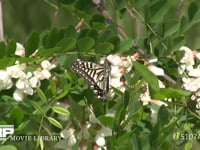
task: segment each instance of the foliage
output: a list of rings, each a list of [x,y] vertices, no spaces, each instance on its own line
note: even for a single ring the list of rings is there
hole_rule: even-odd
[[[64,137],[64,144],[60,145],[66,149],[83,149],[85,146],[88,149],[106,148],[119,150],[124,149],[134,149],[138,150],[143,149],[194,149],[198,147],[200,118],[196,110],[196,102],[191,100],[192,92],[188,91],[183,88],[182,76],[178,73],[180,61],[184,54],[178,49],[184,45],[188,45],[194,49],[198,49],[200,45],[196,42],[198,30],[196,28],[200,21],[200,3],[196,1],[180,1],[176,0],[172,1],[162,0],[116,0],[104,1],[74,0],[45,0],[43,3],[44,7],[38,7],[41,2],[25,2],[20,5],[26,4],[25,10],[30,14],[37,13],[37,17],[31,16],[27,19],[20,13],[16,16],[21,18],[20,23],[24,21],[24,25],[17,24],[20,30],[15,29],[14,23],[5,26],[5,34],[8,41],[0,43],[0,68],[3,70],[13,65],[17,61],[21,64],[25,63],[28,66],[24,72],[32,72],[37,69],[43,61],[48,60],[52,63],[56,63],[56,67],[51,69],[51,77],[41,80],[41,85],[36,87],[33,94],[25,94],[22,102],[16,101],[13,97],[15,86],[8,89],[1,89],[0,94],[0,125],[5,124],[13,124],[15,128],[15,135],[47,135],[49,136],[67,133]],[[137,61],[131,62],[131,67],[122,76],[126,82],[124,91],[118,88],[112,87],[115,95],[104,101],[98,99],[89,86],[84,80],[76,75],[71,69],[71,64],[78,59],[81,59],[98,63],[101,58],[111,55],[117,54],[123,57],[133,56],[137,52],[139,48],[144,52]],[[53,147],[61,141],[44,141],[40,140],[32,141],[24,141],[16,142],[7,137],[0,149],[57,149]],[[169,82],[162,76],[157,76],[148,70],[147,61],[154,58],[159,60],[153,64],[162,68],[168,76],[174,79],[177,83]],[[151,102],[144,106],[141,100],[141,96],[146,90],[147,85],[152,100],[159,100],[166,105],[161,105]],[[16,41],[22,41],[25,48],[26,57],[15,56],[15,50],[17,46]],[[158,79],[162,81],[166,88],[159,88]],[[9,23],[8,14],[5,13],[5,24]],[[7,8],[8,1],[2,2]],[[16,78],[11,81],[17,85]],[[15,35],[14,32],[18,32],[19,36]],[[15,30],[12,35],[10,30]],[[35,21],[36,17],[41,19]],[[19,3],[16,1],[11,4]],[[14,36],[15,40],[11,40]],[[172,101],[164,101],[167,99]],[[53,12],[55,15],[53,19]]]

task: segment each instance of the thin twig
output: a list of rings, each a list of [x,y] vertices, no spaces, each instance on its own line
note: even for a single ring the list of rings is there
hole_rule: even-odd
[[[119,33],[120,34],[122,38],[126,38],[128,37],[126,33],[123,28],[124,27],[119,26],[118,24],[114,22],[109,12],[107,11],[104,3],[103,0],[93,0],[93,2],[96,6],[97,8],[102,14],[106,20],[108,24],[115,24],[117,26]],[[143,57],[145,61],[149,62],[151,56],[148,54],[137,45],[133,45],[133,48]],[[129,12],[132,18],[133,16],[135,20],[135,15],[132,14],[135,14],[140,18],[143,23],[145,22],[141,15],[135,10],[133,9],[128,9],[127,7],[127,9]],[[176,81],[172,79],[172,78],[165,74],[164,74],[163,78],[169,82],[174,85],[176,84]],[[155,36],[159,38],[156,33],[151,27],[148,23],[147,25],[148,27]],[[166,45],[163,42],[162,44],[165,49],[167,49]],[[139,20],[138,21],[139,23]]]

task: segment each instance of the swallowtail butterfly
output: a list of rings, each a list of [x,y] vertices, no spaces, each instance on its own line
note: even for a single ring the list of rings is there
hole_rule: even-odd
[[[105,99],[107,92],[108,94],[109,88],[109,80],[110,72],[111,70],[110,65],[107,59],[105,59],[104,64],[98,64],[91,62],[85,61],[81,61],[79,60],[73,63],[72,66],[72,70],[78,74],[78,75],[82,77],[89,83],[95,94],[97,94],[98,98]]]

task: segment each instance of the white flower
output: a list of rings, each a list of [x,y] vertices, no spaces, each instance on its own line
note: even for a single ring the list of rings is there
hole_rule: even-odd
[[[13,94],[13,98],[17,101],[22,101],[24,98],[24,92],[23,94],[22,90],[16,89]]]
[[[47,60],[45,60],[41,62],[41,65],[43,69],[50,70],[56,67],[54,63],[53,65]]]
[[[111,67],[110,78],[110,85],[116,88],[117,88],[123,92],[124,92],[125,88],[124,83],[121,81],[120,80],[122,76],[125,71],[125,67],[129,67],[130,66],[129,59],[128,61],[127,57],[121,57],[118,55],[108,55],[106,59],[110,62],[111,66],[109,67]],[[114,94],[111,90],[109,93],[112,98],[114,95]]]
[[[14,78],[19,78],[21,74],[21,72],[23,72],[25,70],[26,66],[26,64],[22,63],[24,64],[18,64],[18,62],[16,62],[17,64],[6,68],[6,70],[11,77]]]
[[[122,75],[121,71],[120,73],[120,68],[117,66],[111,66],[111,70],[110,75],[113,77],[121,77]]]
[[[197,65],[199,66],[195,69],[191,69],[188,73],[189,76],[196,77],[200,77],[200,65]]]
[[[180,49],[180,50],[185,51],[184,57],[181,59],[181,63],[182,63],[180,67],[179,68],[179,72],[181,75],[183,74],[188,77],[187,78],[185,77],[182,78],[183,84],[183,88],[188,91],[193,92],[193,95],[191,96],[191,100],[195,100],[197,104],[196,103],[196,108],[199,109],[200,107],[200,65],[194,64],[196,63],[194,59],[199,59],[196,61],[199,61],[200,57],[200,53],[196,50],[192,51],[192,50],[184,46],[183,45]],[[198,110],[195,111],[200,115],[200,111]]]
[[[17,42],[16,45],[15,55],[24,57],[25,55],[25,49],[22,44],[21,44]]]
[[[112,130],[111,129],[106,127],[102,127],[101,129],[97,131],[97,135],[105,137],[110,136],[112,136]]]
[[[184,64],[186,64],[186,68],[187,70],[191,68],[192,65],[193,67],[194,63],[194,55],[192,51],[190,51],[192,50],[187,47],[183,46],[180,48],[180,51],[185,51],[184,57],[182,58],[180,62]]]
[[[143,105],[147,105],[151,100],[151,98],[148,92],[144,92],[146,93],[140,95],[140,98],[143,103]]]
[[[121,89],[122,85],[123,87],[123,82],[120,81],[120,77],[116,78],[111,78],[110,81],[110,85],[116,88]],[[122,87],[122,89],[123,89],[123,88]]]
[[[101,147],[105,145],[105,138],[102,136],[97,135],[95,138],[95,141],[97,145]]]
[[[148,68],[151,72],[157,76],[164,76],[164,70],[163,69],[153,65],[148,65]]]
[[[187,65],[183,64],[179,66],[181,67],[178,68],[179,75],[180,73],[182,75],[184,72],[186,68],[186,66]]]
[[[92,111],[89,116],[89,121],[94,124],[100,123],[99,122],[94,113]]]
[[[90,138],[90,134],[89,129],[91,126],[92,125],[88,122],[85,122],[87,123],[83,126],[81,136],[85,139],[89,139]]]
[[[75,144],[76,144],[77,141],[75,137],[74,132],[75,130],[72,128],[64,128],[66,129],[62,130],[60,134],[62,138],[65,138],[61,140],[55,144],[55,148],[58,149],[68,150],[72,150],[72,146]]]
[[[200,78],[182,78],[183,82],[184,82],[183,87],[187,90],[192,92],[196,92],[200,87]]]
[[[34,76],[29,79],[29,84],[30,82],[31,87],[35,88],[40,87],[41,83],[39,79]]]
[[[199,90],[195,92],[195,96],[198,97],[200,97],[200,90]],[[191,99],[192,99],[192,98],[191,97]]]
[[[33,72],[34,76],[40,80],[49,79],[51,76],[50,70],[56,67],[53,63],[53,66],[52,63],[51,65],[49,61],[45,60],[42,62],[41,63],[42,71],[41,69],[37,69],[37,70]]]
[[[196,56],[196,59],[197,57],[200,61],[200,53],[198,51],[195,56]]]
[[[112,136],[112,130],[110,128],[102,127],[99,131],[98,129],[95,139],[96,144],[101,147],[106,149],[105,144],[106,144],[105,139],[105,137],[110,136]]]
[[[48,79],[52,76],[51,75],[50,71],[46,70],[39,70],[39,69],[33,72],[33,73],[36,78],[40,80]]]
[[[122,59],[122,66],[128,69],[126,70],[129,72],[132,68],[132,62],[136,60],[132,60],[134,59],[130,56],[126,56],[128,57],[124,57],[120,58]]]
[[[159,88],[165,88],[165,86],[162,81],[158,80],[159,86]]]
[[[51,76],[51,72],[50,74],[49,70],[42,70],[41,73],[43,77],[43,79],[49,79]]]
[[[116,55],[109,55],[108,57],[107,55],[107,59],[112,65],[116,66],[120,66],[122,64],[122,60],[121,60],[120,56]]]
[[[154,63],[158,61],[158,58],[153,58],[149,60],[148,59],[148,63]]]
[[[6,89],[10,89],[13,85],[13,83],[7,71],[3,70],[0,70],[0,90]]]
[[[74,133],[75,130],[72,128],[68,128],[70,129],[64,128],[66,129],[62,130],[60,134],[62,138],[63,138],[67,140],[66,146],[70,146],[70,147],[74,145],[75,143],[76,145],[76,139]]]
[[[25,93],[29,95],[32,95],[33,94],[33,90],[30,84],[29,79],[32,75],[33,74],[29,72],[26,74],[23,72],[22,71],[19,77],[19,78],[16,83],[16,87],[20,90],[24,92],[22,93]]]

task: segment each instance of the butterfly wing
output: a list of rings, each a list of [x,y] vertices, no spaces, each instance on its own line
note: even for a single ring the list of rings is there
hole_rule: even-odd
[[[104,99],[106,94],[108,93],[109,89],[109,82],[110,66],[108,61],[106,59],[104,63],[105,64],[97,64],[92,62],[82,61],[77,61],[72,64],[72,70],[78,74],[78,75],[82,77],[89,83],[91,87],[98,96],[98,98],[102,98]]]

